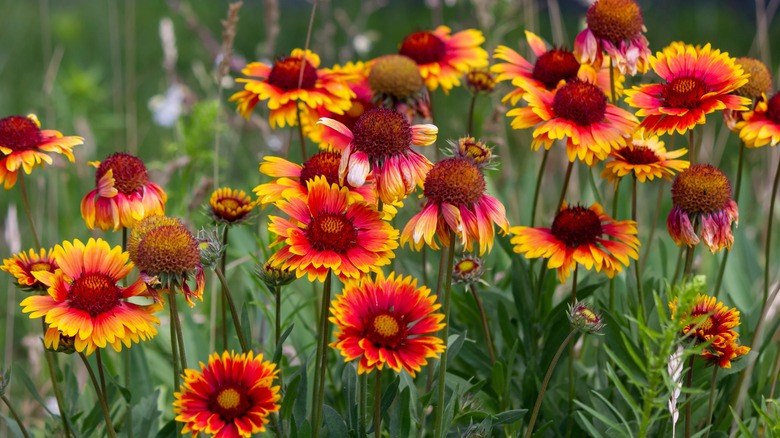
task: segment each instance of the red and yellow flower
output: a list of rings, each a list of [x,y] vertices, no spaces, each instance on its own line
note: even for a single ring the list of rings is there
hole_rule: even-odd
[[[35,278],[48,287],[48,295],[31,296],[20,302],[24,313],[30,313],[30,318],[44,317],[50,328],[56,329],[66,336],[73,337],[75,349],[88,355],[96,349],[110,345],[117,351],[132,344],[154,337],[157,333],[158,319],[152,314],[161,308],[157,304],[143,305],[128,300],[134,297],[149,297],[146,285],[140,278],[127,287],[120,286],[121,281],[133,270],[133,263],[128,261],[129,255],[118,246],[111,248],[107,242],[101,239],[89,239],[86,245],[78,240],[64,242],[53,250],[54,258],[58,267],[55,272],[34,271]]]
[[[687,148],[669,152],[665,149],[663,141],[659,141],[658,136],[646,135],[644,128],[639,128],[634,134],[632,141],[626,146],[613,150],[610,154],[612,160],[608,161],[602,174],[610,183],[629,174],[633,174],[640,183],[657,178],[664,178],[668,180],[678,172],[688,168],[691,162],[685,160],[676,160],[687,153]]]
[[[297,125],[298,108],[311,120],[317,120],[317,110],[321,108],[337,114],[342,114],[352,106],[351,99],[355,96],[346,82],[350,78],[342,71],[319,69],[320,57],[308,50],[294,49],[289,56],[279,59],[270,66],[260,62],[254,62],[247,65],[241,72],[249,78],[240,78],[236,81],[245,83],[244,89],[231,96],[229,100],[237,102],[239,113],[248,118],[255,106],[261,101],[268,100],[267,105],[270,111],[270,124],[272,128]]]
[[[149,180],[147,169],[142,160],[132,155],[125,153],[114,153],[102,162],[96,161],[88,163],[97,168],[96,179],[97,187],[86,195],[81,202],[81,214],[88,228],[92,229],[96,227],[104,231],[111,230],[117,231],[121,228],[132,228],[137,222],[150,215],[160,215],[164,213],[167,196],[162,188]]]
[[[689,246],[696,246],[702,239],[713,254],[723,248],[730,249],[734,240],[731,228],[732,221],[738,223],[738,207],[731,197],[731,186],[726,176],[718,169],[710,165],[701,164],[692,166],[678,174],[671,187],[673,206],[667,220],[667,228],[670,235],[677,245],[685,244]],[[699,236],[696,231],[697,227],[693,224],[700,224]]]
[[[743,121],[736,123],[736,128],[739,133],[740,139],[744,142],[746,147],[755,148],[767,145],[774,146],[780,143],[780,93],[776,93],[768,100],[765,94],[758,100],[754,109],[742,114]]]
[[[268,261],[272,266],[296,272],[298,278],[308,274],[308,279],[324,281],[330,270],[341,279],[357,279],[369,272],[380,272],[380,267],[389,263],[397,246],[398,231],[381,219],[381,214],[373,207],[361,201],[350,202],[349,188],[329,183],[325,177],[319,176],[307,182],[307,199],[293,198],[277,202],[276,206],[291,217],[287,219],[269,215],[269,230],[277,235],[275,244],[284,244]]]
[[[201,370],[189,369],[184,370],[184,380],[178,392],[174,394],[173,410],[176,415],[175,421],[184,423],[182,434],[191,433],[194,438],[203,433],[213,436],[228,438],[250,437],[266,431],[265,425],[269,422],[269,415],[280,410],[280,385],[273,385],[279,371],[274,363],[263,360],[262,353],[255,356],[253,352],[238,354],[225,352],[221,356],[216,353],[209,356],[208,365],[200,363]]]
[[[256,205],[256,201],[252,200],[243,190],[239,190],[222,187],[213,192],[209,202],[211,215],[214,220],[219,223],[232,224],[230,225],[238,224],[248,219],[250,214]]]
[[[630,257],[637,261],[639,243],[635,221],[616,221],[605,214],[600,204],[596,203],[588,208],[577,206],[572,207],[564,205],[555,217],[551,228],[533,228],[522,226],[512,227],[509,232],[515,235],[510,241],[514,245],[513,249],[515,253],[523,254],[528,258],[546,257],[548,269],[557,269],[559,280],[564,283],[578,263],[590,271],[593,267],[598,272],[603,270],[610,279],[623,270],[623,265],[628,266]]]
[[[18,177],[18,170],[23,169],[26,174],[30,174],[33,168],[47,164],[52,164],[53,161],[49,153],[57,153],[65,156],[70,162],[74,162],[73,147],[77,145],[83,144],[83,138],[78,136],[64,136],[57,130],[40,130],[40,122],[33,113],[26,116],[11,116],[0,120],[0,174],[0,183],[3,183],[6,191],[14,186]]]
[[[50,250],[42,249],[38,252],[31,248],[27,253],[23,251],[15,255],[8,259],[4,259],[0,270],[7,272],[13,276],[17,284],[22,288],[28,290],[45,290],[47,286],[42,283],[34,276],[34,272],[47,272],[54,273],[58,267],[53,252]]]
[[[416,62],[426,86],[430,91],[434,91],[440,86],[446,94],[455,86],[459,86],[462,75],[471,69],[486,67],[488,63],[488,53],[480,46],[485,40],[481,31],[473,29],[464,30],[451,35],[451,29],[446,26],[439,26],[433,31],[422,31],[413,33],[405,38],[400,46],[399,53],[410,58]]]
[[[679,42],[674,42],[650,58],[650,66],[665,83],[640,85],[626,91],[626,102],[633,107],[638,108],[637,116],[644,116],[640,126],[645,127],[648,134],[660,134],[677,132],[683,134],[696,125],[705,123],[705,116],[715,111],[727,109],[744,111],[750,103],[748,99],[732,93],[748,82],[748,76],[734,59],[707,44],[703,47],[697,47]]]
[[[381,201],[386,204],[391,204],[402,200],[418,186],[422,186],[425,176],[432,165],[428,159],[411,149],[411,145],[426,146],[436,142],[438,128],[432,124],[410,125],[404,116],[393,110],[382,108],[374,108],[360,116],[352,129],[333,119],[323,118],[318,122],[326,127],[322,137],[336,149],[342,151],[338,177],[354,187],[363,186],[370,171],[373,176],[373,185]]]
[[[513,109],[506,113],[508,117],[514,117],[511,123],[512,129],[523,129],[536,126],[531,147],[537,151],[543,144],[546,149],[550,148],[555,140],[566,139],[567,155],[570,162],[578,159],[591,165],[600,160],[604,160],[612,150],[626,145],[628,139],[635,131],[638,121],[631,113],[609,103],[603,91],[591,82],[574,79],[557,89],[551,91],[533,88],[527,89],[524,98],[528,103],[527,107]]]
[[[331,304],[329,320],[337,327],[336,337],[337,341],[330,344],[332,348],[338,349],[346,362],[358,359],[358,374],[365,374],[375,369],[382,370],[385,365],[397,372],[405,370],[414,377],[427,363],[427,359],[438,357],[446,348],[444,342],[434,334],[444,327],[444,314],[436,312],[441,306],[431,294],[430,289],[424,286],[418,288],[416,278],[396,276],[393,272],[386,278],[379,270],[376,279],[365,277],[360,281],[349,281],[342,292]]]

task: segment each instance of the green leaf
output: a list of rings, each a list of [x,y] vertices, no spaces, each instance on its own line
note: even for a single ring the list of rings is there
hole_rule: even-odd
[[[504,369],[503,364],[499,359],[493,366],[491,372],[492,382],[491,380],[491,385],[494,391],[499,395],[503,395],[506,389],[507,384],[505,378],[505,373]]]
[[[348,437],[348,430],[344,421],[340,414],[326,403],[323,407],[324,424],[327,428],[329,437]]]
[[[342,377],[342,384],[344,389],[343,393],[346,397],[347,417],[346,419],[347,427],[351,430],[357,427],[357,401],[356,397],[357,385],[357,374],[354,366],[348,364],[343,368]]]
[[[23,368],[15,364],[13,367],[14,371],[13,376],[20,381],[27,389],[33,397],[44,409],[48,414],[54,416],[54,413],[49,410],[45,402],[40,395],[37,390],[34,383],[30,379]]]
[[[160,393],[159,388],[152,393],[142,398],[133,406],[132,410],[133,432],[132,436],[141,438],[148,437],[153,437],[160,417],[161,413],[157,407]]]
[[[177,434],[176,428],[177,426],[175,420],[172,419],[165,424],[158,432],[156,436],[158,438],[166,438],[175,437]]]
[[[0,419],[4,420],[4,422],[14,437],[19,438],[23,438],[24,436],[22,433],[20,428],[17,423],[15,419],[11,417],[4,414],[0,413]]]
[[[292,324],[284,330],[280,337],[279,344],[274,352],[273,359],[273,363],[280,364],[281,357],[283,352],[283,347],[284,343],[291,333],[294,327],[294,324]]]
[[[380,409],[383,414],[388,411],[393,401],[397,395],[400,382],[400,377],[396,376],[389,386],[383,390],[382,397],[380,403]]]
[[[512,424],[519,421],[523,419],[528,411],[527,409],[516,409],[502,412],[496,415],[493,424],[495,425],[508,424]]]
[[[249,318],[248,303],[244,302],[242,306],[240,318],[241,322],[241,329],[244,340],[248,343],[247,347],[251,349],[251,326]]]

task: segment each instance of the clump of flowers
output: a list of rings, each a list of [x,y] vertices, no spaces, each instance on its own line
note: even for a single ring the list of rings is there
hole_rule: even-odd
[[[48,272],[53,273],[58,267],[52,250],[41,249],[39,252],[31,248],[28,252],[21,252],[8,259],[4,259],[0,270],[7,272],[13,276],[18,286],[24,290],[31,291],[40,291],[44,290],[48,287],[42,283],[35,277],[34,272]]]
[[[606,163],[602,176],[612,182],[629,174],[633,174],[640,183],[657,178],[664,178],[670,180],[675,173],[687,169],[690,165],[690,161],[677,159],[687,153],[687,149],[683,148],[675,151],[667,151],[663,143],[656,135],[646,135],[644,128],[639,128],[634,134],[632,140],[627,145],[612,151],[609,156],[613,159]]]
[[[239,224],[247,220],[249,216],[256,204],[243,190],[239,190],[223,187],[214,191],[211,196],[209,203],[211,216],[216,222],[231,225]]]

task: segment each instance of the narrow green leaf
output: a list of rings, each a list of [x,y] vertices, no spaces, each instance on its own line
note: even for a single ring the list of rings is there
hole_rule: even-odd
[[[344,421],[340,414],[326,403],[323,408],[324,423],[328,430],[329,437],[337,438],[338,437],[348,437],[348,430]]]
[[[157,407],[160,393],[159,388],[152,393],[140,399],[132,408],[133,432],[133,437],[144,438],[150,438],[154,436],[161,413]]]
[[[279,344],[274,353],[273,358],[274,363],[280,364],[280,360],[283,352],[283,347],[284,343],[288,337],[291,333],[294,327],[294,324],[292,324],[284,330],[280,337]]]
[[[241,329],[244,340],[248,343],[247,347],[251,348],[252,343],[251,336],[251,326],[249,316],[248,303],[244,302],[242,306],[240,318],[241,322]]]
[[[519,421],[524,418],[528,411],[527,409],[516,409],[502,412],[496,415],[493,423],[494,425],[511,424]]]
[[[34,383],[32,382],[24,369],[18,365],[15,364],[13,367],[14,370],[13,375],[14,379],[20,380],[33,397],[44,409],[49,415],[55,415],[48,408],[45,402],[38,392],[36,387]]]

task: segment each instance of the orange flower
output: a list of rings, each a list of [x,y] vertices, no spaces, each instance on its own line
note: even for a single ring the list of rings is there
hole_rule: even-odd
[[[52,253],[59,268],[53,273],[46,271],[34,271],[33,276],[48,287],[48,295],[31,296],[20,302],[24,313],[30,313],[30,318],[44,317],[50,328],[57,329],[66,336],[73,337],[75,349],[88,355],[96,349],[110,345],[117,351],[132,344],[154,337],[157,333],[156,326],[160,321],[152,314],[160,309],[156,304],[142,305],[129,301],[132,297],[149,296],[146,285],[140,278],[126,288],[119,285],[133,268],[133,263],[128,262],[128,254],[118,246],[111,248],[107,242],[101,239],[89,239],[86,245],[78,240],[57,245]]]
[[[274,244],[285,244],[268,261],[272,266],[295,271],[298,278],[308,273],[308,279],[324,281],[330,269],[341,279],[357,279],[369,272],[380,272],[379,267],[390,263],[390,258],[394,257],[393,251],[397,246],[398,231],[381,219],[380,213],[376,209],[361,201],[350,202],[349,190],[336,184],[329,184],[325,177],[319,176],[307,182],[307,199],[293,198],[276,203],[278,208],[289,215],[289,220],[269,215],[269,230],[278,235]]]
[[[434,334],[444,327],[444,314],[437,312],[441,305],[435,303],[435,296],[430,296],[431,290],[425,286],[417,287],[417,281],[411,277],[400,277],[392,273],[387,278],[379,271],[376,278],[364,277],[360,282],[352,281],[347,283],[342,293],[331,303],[329,320],[337,327],[336,337],[337,341],[330,344],[332,348],[338,349],[347,361],[358,359],[358,373],[363,374],[375,369],[382,370],[386,365],[398,373],[405,369],[412,377],[426,365],[428,358],[437,358],[446,348],[443,341]]]
[[[228,224],[238,224],[248,219],[257,202],[250,199],[243,190],[239,191],[225,187],[221,187],[213,192],[209,202],[211,215],[216,222]]]
[[[237,101],[239,112],[247,118],[260,100],[268,100],[267,106],[270,110],[270,124],[272,128],[297,125],[297,109],[300,101],[300,109],[307,113],[306,118],[317,120],[317,110],[323,108],[337,114],[342,114],[351,108],[351,100],[355,95],[344,82],[346,78],[344,73],[326,69],[318,69],[320,62],[319,56],[309,51],[294,49],[290,56],[279,59],[271,66],[258,62],[248,64],[241,72],[250,78],[240,78],[236,81],[245,83],[244,89],[231,96],[229,101]]]
[[[479,68],[488,66],[488,54],[481,46],[485,39],[479,30],[469,29],[450,35],[451,29],[445,26],[439,26],[433,31],[420,31],[407,36],[401,44],[399,53],[410,58],[416,62],[426,86],[431,92],[441,86],[446,95],[454,87],[460,85],[460,77],[472,68]]]
[[[519,226],[510,229],[510,233],[515,234],[511,241],[514,252],[523,254],[528,258],[544,257],[549,260],[547,266],[551,269],[557,269],[559,280],[564,283],[578,262],[590,271],[594,266],[597,272],[603,270],[610,279],[623,270],[621,266],[629,264],[629,257],[637,261],[639,243],[635,221],[616,221],[604,213],[600,204],[595,203],[589,209],[581,206],[569,207],[564,205],[555,217],[551,228],[534,228]]]
[[[688,160],[676,160],[687,152],[685,148],[670,152],[667,152],[664,146],[664,142],[660,141],[656,135],[647,136],[643,128],[639,128],[634,134],[633,139],[628,145],[612,151],[609,156],[614,159],[607,162],[602,176],[612,182],[631,173],[641,182],[658,178],[664,178],[670,180],[675,173],[687,169],[690,164]]]
[[[645,117],[639,127],[645,127],[648,134],[660,134],[677,132],[683,134],[696,125],[705,123],[706,114],[725,109],[745,111],[751,100],[731,93],[748,82],[748,76],[734,59],[719,50],[712,50],[709,43],[701,48],[679,42],[674,42],[650,58],[650,67],[666,82],[661,84],[645,84],[626,91],[628,104],[639,109],[636,114]]]
[[[104,231],[111,230],[117,231],[121,228],[131,228],[140,220],[147,216],[164,214],[164,205],[167,200],[167,195],[161,187],[149,180],[147,170],[142,160],[127,153],[114,153],[102,162],[96,161],[88,163],[97,168],[96,179],[97,188],[88,193],[81,201],[81,214],[88,228],[92,229],[96,227]]]
[[[767,145],[774,146],[780,143],[780,93],[776,93],[768,100],[765,94],[758,100],[754,109],[742,114],[743,121],[736,123],[736,129],[739,133],[740,138],[748,148],[755,148]]]
[[[31,248],[27,253],[21,252],[8,259],[4,259],[0,270],[10,273],[15,279],[18,286],[26,290],[45,290],[47,286],[42,283],[34,276],[34,272],[48,272],[53,273],[58,267],[52,251],[50,250],[42,249],[38,252]]]
[[[0,182],[4,182],[4,188],[8,190],[14,186],[18,176],[19,169],[23,169],[26,174],[30,174],[33,168],[47,164],[52,164],[53,160],[47,153],[55,153],[65,155],[70,162],[74,162],[72,148],[77,145],[83,144],[83,138],[76,136],[64,136],[57,130],[40,130],[40,123],[34,113],[25,117],[21,116],[11,116],[0,120],[0,174]]]
[[[278,373],[275,364],[263,360],[263,354],[255,356],[253,352],[239,354],[225,352],[221,356],[216,353],[209,356],[208,366],[200,362],[201,370],[186,369],[184,373],[184,381],[175,396],[173,404],[176,421],[184,423],[182,434],[191,433],[194,438],[203,433],[218,437],[228,438],[251,437],[266,430],[265,425],[270,421],[268,416],[280,409],[280,387],[272,385]]]

